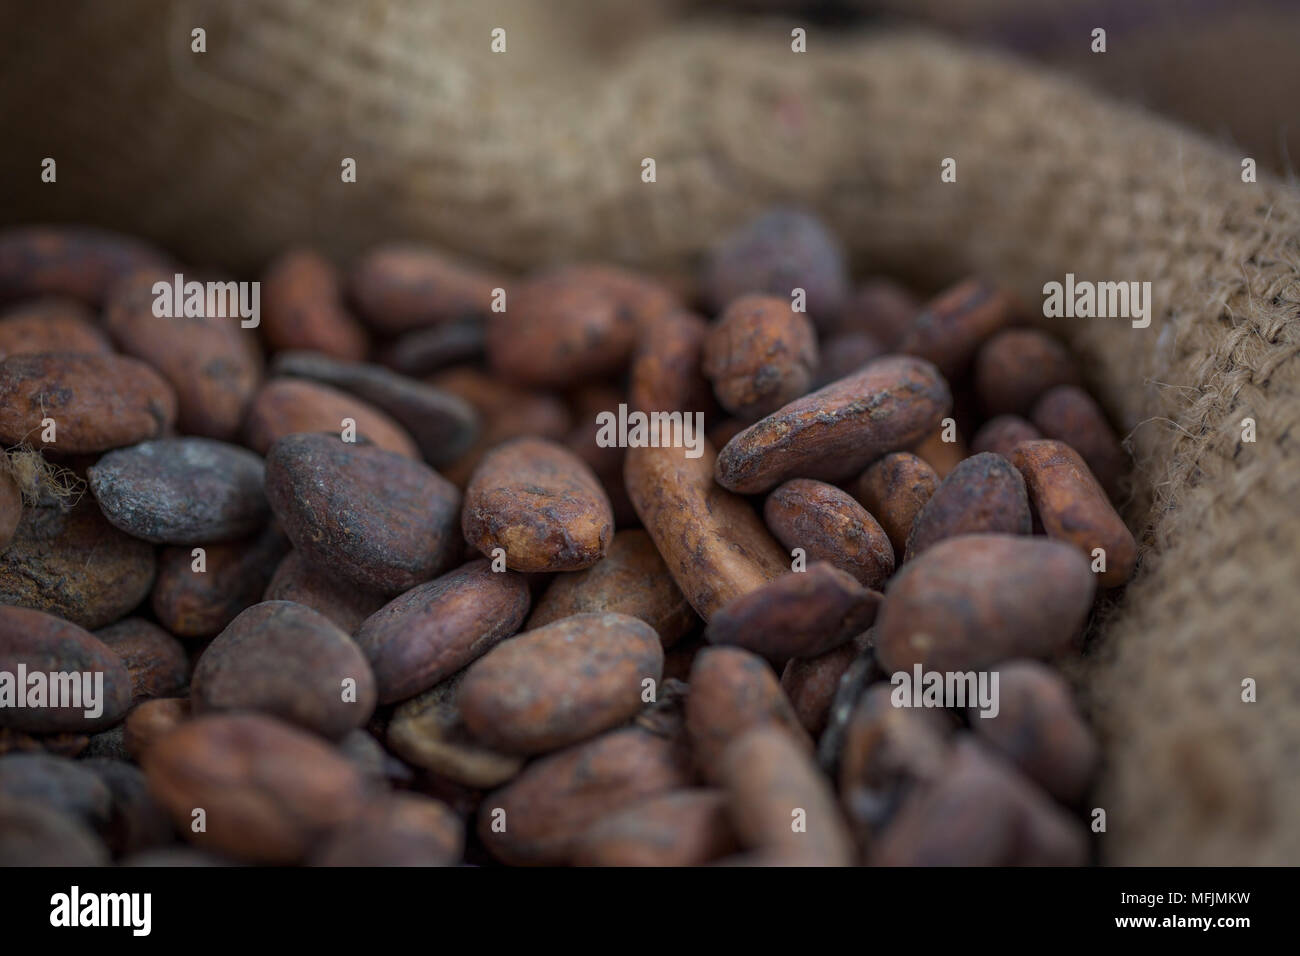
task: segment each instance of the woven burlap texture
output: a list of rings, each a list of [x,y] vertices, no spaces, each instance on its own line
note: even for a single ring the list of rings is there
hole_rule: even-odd
[[[157,237],[192,258],[250,266],[288,242],[311,240],[343,256],[382,236],[417,236],[516,266],[574,257],[611,257],[668,268],[689,267],[706,244],[771,199],[796,200],[821,213],[847,241],[859,266],[933,285],[976,269],[1040,302],[1042,282],[1062,278],[1151,281],[1155,306],[1149,329],[1118,319],[1054,320],[1087,360],[1088,376],[1133,449],[1137,480],[1125,512],[1144,546],[1139,574],[1113,609],[1077,677],[1105,748],[1105,769],[1092,803],[1108,812],[1101,859],[1118,865],[1300,862],[1300,467],[1300,327],[1300,214],[1296,194],[1277,182],[1242,183],[1240,159],[1164,122],[1027,67],[921,35],[830,36],[810,31],[807,54],[791,53],[788,27],[664,26],[633,42],[608,21],[590,32],[572,5],[254,2],[170,6],[114,0],[65,19],[44,43],[3,51],[44,93],[6,104],[18,118],[3,181],[34,175],[41,155],[61,156],[57,196],[22,190],[6,214],[20,218],[90,218]],[[192,26],[210,26],[208,54],[187,52]],[[339,183],[340,157],[358,158],[358,184]],[[507,29],[508,53],[489,52],[490,27]],[[939,181],[943,158],[957,160],[957,182]],[[657,183],[641,182],[642,158],[656,159]],[[1258,702],[1242,702],[1242,679],[1258,682]],[[1242,442],[1243,418],[1255,418],[1258,441]]]

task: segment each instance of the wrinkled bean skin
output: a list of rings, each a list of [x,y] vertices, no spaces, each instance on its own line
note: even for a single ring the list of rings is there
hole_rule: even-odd
[[[31,507],[25,512],[10,545],[0,555],[0,602],[52,613],[88,629],[102,627],[125,616],[147,596],[155,576],[156,560],[153,547],[118,530],[106,521],[93,499],[87,496],[67,514],[58,505]]]
[[[718,483],[732,491],[748,494],[764,492],[793,477],[813,478],[831,482],[850,478],[881,455],[910,447],[933,430],[950,408],[951,394],[934,366],[922,360],[904,356],[889,356],[873,362],[852,375],[794,401],[736,435],[719,453],[715,473]]]
[[[176,396],[170,385],[149,366],[133,358],[112,354],[47,353],[38,355],[15,355],[0,361],[0,440],[9,446],[25,442],[62,453],[99,453],[164,435],[176,421]],[[56,427],[54,443],[44,441],[45,420],[52,419]]]
[[[712,383],[719,402],[727,411],[745,420],[754,420],[771,413],[808,391],[818,362],[817,340],[812,324],[803,314],[794,312],[786,299],[770,296],[748,295],[733,301],[710,330],[703,343],[702,370]]]
[[[713,481],[714,459],[712,448],[706,445],[700,458],[689,458],[678,448],[632,448],[628,451],[625,478],[629,495],[640,519],[658,549],[675,581],[698,615],[706,621],[722,606],[778,577],[789,569],[787,558],[745,500],[721,488]]]
[[[932,467],[918,456],[909,452],[899,452],[884,456],[866,469],[854,486],[856,496],[886,532],[892,546],[896,564],[903,563],[899,558],[905,555],[907,540],[916,518],[940,483],[940,478]]]
[[[805,479],[794,479],[778,487],[766,498],[763,516],[768,527],[787,550],[803,548],[809,561],[825,561],[850,574],[866,587],[879,590],[893,573],[895,562],[894,550],[884,529],[850,494],[832,485]]]
[[[613,516],[610,501],[590,468],[568,450],[552,442],[535,439],[517,439],[488,453],[475,471],[465,492],[462,528],[467,542],[489,557],[495,548],[503,549],[505,564],[513,570],[532,572],[581,570],[594,564],[603,557],[613,535]]]

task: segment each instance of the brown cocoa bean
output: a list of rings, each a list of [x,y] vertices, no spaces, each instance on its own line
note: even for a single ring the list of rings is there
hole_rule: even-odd
[[[783,484],[770,493],[765,502],[764,516],[767,526],[787,550],[802,549],[808,561],[824,561],[851,575],[866,587],[879,590],[893,573],[895,560],[893,548],[884,529],[850,494],[832,485],[807,479],[794,479]]]
[[[169,266],[168,257],[158,250],[136,239],[106,230],[80,226],[23,226],[0,231],[0,301],[46,295],[68,296],[97,307],[104,299],[110,287],[121,278],[140,269]]]
[[[356,641],[373,668],[381,704],[405,700],[442,682],[516,632],[526,617],[530,601],[525,577],[515,572],[493,572],[491,562],[479,559],[399,595],[364,621],[356,631]]]
[[[1054,670],[1036,661],[1014,661],[999,668],[998,712],[986,714],[970,708],[969,724],[980,738],[1060,801],[1068,805],[1074,805],[1084,796],[1098,762],[1099,751],[1096,741],[1075,707],[1069,687]]]
[[[855,373],[868,363],[887,354],[887,350],[871,334],[864,332],[840,332],[825,340],[819,348],[819,363],[811,388],[818,389]]]
[[[506,310],[489,314],[486,329],[486,349],[491,368],[505,380],[527,386],[564,387],[603,378],[617,372],[627,363],[638,339],[638,313],[619,288],[608,283],[604,268],[579,265],[559,268],[536,275],[513,290]]]
[[[729,412],[743,419],[754,420],[771,413],[808,391],[818,362],[816,333],[806,316],[791,309],[788,299],[761,295],[747,295],[732,301],[709,331],[703,343],[702,370],[712,384],[719,403]]]
[[[150,441],[108,453],[87,471],[88,484],[106,518],[115,526],[137,538],[155,543],[184,545],[225,542],[248,536],[263,527],[270,513],[263,490],[264,468],[261,458],[243,448],[206,438],[188,437]]]
[[[1076,547],[1091,563],[1098,559],[1097,548],[1104,552],[1104,566],[1096,576],[1101,587],[1119,587],[1130,579],[1136,567],[1137,547],[1133,536],[1111,504],[1104,490],[1075,449],[1061,442],[1045,440],[1018,444],[1012,452],[1012,461],[1024,476],[1032,502],[1048,536]]]
[[[789,659],[782,673],[780,683],[801,725],[814,739],[819,738],[826,725],[832,703],[841,677],[861,652],[857,640],[852,640],[814,657]]]
[[[251,862],[281,864],[299,862],[331,831],[349,823],[362,813],[367,802],[366,783],[354,766],[317,737],[266,716],[254,714],[226,714],[197,717],[174,730],[145,750],[142,763],[155,797],[168,810],[179,830],[198,847]],[[206,829],[195,831],[191,826],[195,809],[204,809]]]
[[[179,692],[187,683],[189,672],[189,661],[184,646],[174,637],[153,623],[142,618],[133,617],[96,631],[94,636],[113,651],[122,661],[130,676],[132,691],[132,705],[147,699],[165,697]]]
[[[112,798],[108,787],[81,762],[45,753],[16,753],[0,757],[0,801],[11,800],[36,803],[80,819],[98,830],[108,824],[111,814]]]
[[[467,542],[490,557],[500,547],[507,566],[515,570],[533,572],[577,570],[591,566],[603,557],[614,532],[611,504],[592,471],[567,449],[548,441],[523,437],[489,451],[475,471],[465,492],[462,527]]]
[[[149,366],[133,358],[111,354],[83,354],[60,352],[35,355],[17,355],[0,360],[0,440],[8,446],[25,442],[66,454],[97,453],[162,436],[172,427],[176,418],[176,396],[170,385]],[[54,421],[53,441],[46,442],[47,419]]]
[[[469,403],[459,397],[376,365],[338,360],[317,353],[295,351],[279,353],[273,366],[275,375],[310,380],[346,391],[370,403],[389,416],[413,438],[423,458],[434,465],[452,461],[465,452],[477,437],[479,426],[477,414]]]
[[[265,602],[244,610],[209,644],[198,659],[192,680],[191,699],[195,715],[227,710],[250,710],[269,714],[334,739],[367,722],[376,706],[375,678],[359,648],[328,619],[306,607],[288,602]]]
[[[380,333],[389,335],[465,319],[481,319],[490,313],[494,289],[507,286],[503,279],[427,246],[413,243],[391,243],[374,248],[356,263],[348,278],[348,293],[366,323]]]
[[[0,685],[0,725],[34,733],[85,732],[109,727],[118,722],[130,706],[132,695],[131,675],[117,654],[85,630],[65,620],[38,611],[0,605],[0,673],[8,677]],[[51,674],[72,675],[71,679],[51,678]],[[20,666],[27,677],[25,683],[20,677]]]
[[[412,376],[422,376],[459,363],[481,359],[485,352],[485,329],[479,320],[463,320],[406,333],[379,350],[376,360],[402,374]]]
[[[455,523],[459,508],[459,495],[455,488],[428,466],[378,448],[345,444],[332,435],[292,435],[278,441],[267,456],[266,493],[272,509],[294,546],[310,564],[344,580],[378,593],[397,594],[435,576],[447,563],[456,544]]]
[[[1039,440],[1044,437],[1030,422],[1016,415],[997,415],[988,420],[975,434],[971,444],[972,453],[990,452],[1003,455],[1009,459],[1012,449],[1021,441]]]
[[[357,440],[411,459],[419,459],[419,450],[411,435],[389,416],[361,398],[319,383],[287,378],[268,381],[257,393],[250,408],[244,427],[247,444],[260,454],[266,454],[275,442],[289,435],[322,432],[342,437],[351,422],[354,426]]]
[[[874,277],[861,283],[842,311],[836,328],[845,333],[860,332],[871,336],[887,351],[894,351],[912,322],[921,311],[922,304],[910,291],[887,277]]]
[[[891,583],[878,617],[877,649],[882,665],[891,673],[921,664],[926,671],[975,671],[1014,657],[1050,658],[1062,652],[1077,635],[1091,605],[1096,583],[1085,559],[1074,548],[1057,541],[1019,536],[976,534],[943,540],[904,567]]]
[[[701,358],[705,339],[709,332],[708,322],[693,313],[677,310],[666,315],[654,326],[642,330],[629,372],[628,403],[630,408],[648,413],[655,411],[674,412],[709,411],[713,402],[710,386],[701,369]]]
[[[864,587],[851,576],[825,562],[814,562],[805,571],[788,573],[759,588],[745,594],[719,609],[710,619],[704,635],[710,643],[743,647],[772,661],[783,662],[792,657],[815,657],[851,639],[872,625],[882,597],[880,593]]]
[[[727,811],[726,795],[719,790],[683,789],[657,795],[597,820],[574,842],[573,863],[579,866],[690,866],[701,865],[725,856],[738,848]]]
[[[698,618],[675,582],[649,535],[643,529],[629,529],[615,534],[604,558],[588,569],[556,577],[532,611],[525,629],[532,630],[576,614],[611,612],[637,617],[653,627],[666,649],[694,629]]]
[[[1129,459],[1096,401],[1081,388],[1065,385],[1047,391],[1033,407],[1031,419],[1044,438],[1063,442],[1076,450],[1111,500],[1119,499],[1123,480],[1129,469]]]
[[[461,671],[397,707],[387,730],[387,744],[392,751],[415,766],[429,770],[458,784],[481,789],[498,787],[516,776],[524,765],[524,757],[491,749],[474,738],[465,725],[458,701],[459,688],[465,672]]]
[[[197,559],[190,548],[165,548],[159,556],[158,572],[151,595],[151,605],[158,620],[173,633],[182,638],[208,638],[220,633],[242,610],[260,602],[274,571],[289,547],[287,540],[277,527],[271,525],[257,538],[203,547],[202,567],[196,567]]]
[[[817,218],[797,208],[778,207],[769,210],[741,226],[728,235],[711,250],[702,279],[704,293],[714,312],[719,312],[737,297],[749,293],[761,293],[790,297],[796,287],[805,290],[808,311],[820,328],[833,326],[850,293],[845,253],[840,243]]]
[[[632,717],[640,708],[647,681],[656,688],[662,677],[663,653],[657,634],[644,622],[624,614],[580,614],[520,635],[497,646],[468,669],[460,687],[458,705],[470,733],[490,747],[512,753],[544,753],[592,737]]]
[[[941,483],[916,517],[909,534],[905,560],[910,561],[941,540],[966,534],[993,533],[1029,535],[1033,529],[1028,497],[1023,477],[1005,457],[991,453],[981,453],[964,460]]]
[[[789,479],[799,477],[836,481],[848,478],[882,455],[907,448],[926,436],[947,412],[952,400],[947,386],[934,367],[925,361],[904,356],[888,356],[872,363],[848,377],[794,401],[736,435],[719,453],[715,471],[717,480],[724,488],[741,493],[762,493]]]
[[[742,845],[778,853],[791,865],[846,866],[853,862],[853,844],[832,791],[801,742],[779,727],[769,725],[752,728],[729,744],[721,757],[721,782],[728,795],[732,822]]]
[[[899,452],[886,455],[866,469],[854,486],[856,496],[885,531],[890,540],[895,558],[905,554],[906,542],[916,518],[941,481],[934,469],[920,457],[909,452]]]
[[[27,355],[48,352],[109,353],[114,351],[107,338],[95,325],[93,315],[76,300],[57,298],[35,299],[0,314],[0,358],[12,355]]]
[[[953,755],[938,782],[914,791],[874,847],[869,862],[882,866],[1011,866],[1082,865],[1088,856],[1085,830],[1009,767],[983,749],[967,734],[962,734],[953,748]]]
[[[895,706],[893,699],[894,688],[890,684],[878,683],[867,688],[853,709],[845,728],[839,763],[840,798],[850,825],[861,847],[868,849],[914,789],[938,779],[945,771],[950,755],[950,738],[955,724],[947,711]]]
[[[706,443],[700,458],[689,458],[681,448],[633,448],[628,451],[625,479],[636,512],[682,592],[700,617],[707,621],[720,607],[788,571],[789,565],[781,549],[744,499],[725,490],[714,483],[714,452]]]
[[[185,433],[223,440],[234,440],[262,376],[262,362],[255,330],[242,328],[238,318],[193,316],[155,316],[155,281],[162,279],[170,285],[173,276],[151,271],[132,276],[112,289],[102,323],[119,350],[150,365],[175,390],[178,426]]]
[[[465,824],[452,809],[440,801],[416,794],[398,793],[375,800],[353,821],[335,830],[313,853],[310,859],[311,866],[373,867],[452,866],[460,862],[464,850]]]
[[[18,866],[27,867],[94,867],[109,865],[109,852],[93,831],[80,820],[39,804],[0,798],[0,867]]]
[[[966,369],[984,341],[1018,318],[1018,304],[1010,294],[977,278],[965,279],[933,299],[911,323],[898,345],[898,351],[923,358],[934,364],[944,376],[951,378]]]
[[[985,414],[991,416],[1006,414],[1026,415],[1045,392],[1058,385],[1080,385],[1081,379],[1077,365],[1071,355],[1058,340],[1038,330],[1018,328],[1004,330],[991,337],[979,350],[974,364],[974,386]]]
[[[384,606],[386,599],[384,595],[351,585],[341,586],[333,579],[307,563],[299,551],[291,549],[277,567],[260,600],[267,601],[290,601],[307,606],[330,619],[347,634],[354,634],[363,621]]]
[[[692,781],[688,756],[679,741],[664,738],[637,727],[615,730],[532,762],[516,779],[484,797],[479,809],[477,833],[494,857],[511,865],[556,865],[571,862],[577,841],[593,821],[655,794],[687,787]]]
[[[690,689],[686,702],[686,729],[690,738],[695,764],[704,780],[716,783],[720,778],[722,754],[728,745],[746,730],[768,723],[775,724],[787,730],[811,750],[811,741],[801,726],[772,669],[761,657],[737,647],[712,647],[697,653],[690,675]]]
[[[302,349],[318,352],[344,360],[361,360],[366,356],[368,345],[366,332],[344,305],[340,280],[337,269],[317,251],[298,247],[283,253],[270,264],[262,280],[263,303],[260,328],[265,343],[270,351]]]

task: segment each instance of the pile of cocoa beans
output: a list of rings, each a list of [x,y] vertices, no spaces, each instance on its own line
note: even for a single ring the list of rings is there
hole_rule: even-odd
[[[342,269],[308,248],[286,251],[253,286],[177,263],[149,244],[87,227],[41,226],[0,231],[0,783],[0,863],[12,865],[455,865],[614,865],[1085,864],[1091,859],[1089,795],[1099,748],[1056,664],[1080,653],[1097,596],[1131,578],[1138,548],[1116,510],[1128,459],[1072,356],[1013,296],[982,279],[963,280],[927,302],[885,277],[853,283],[842,248],[820,223],[796,209],[772,208],[719,243],[695,276],[653,276],[606,264],[565,264],[514,276],[413,243],[380,246]],[[993,700],[943,696],[965,680],[994,690]]]

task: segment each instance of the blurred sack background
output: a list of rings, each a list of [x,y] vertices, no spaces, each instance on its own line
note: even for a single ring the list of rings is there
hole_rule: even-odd
[[[1043,281],[1063,278],[1152,281],[1157,309],[1149,330],[1095,319],[1057,328],[1087,360],[1089,378],[1133,450],[1138,481],[1126,514],[1144,546],[1142,567],[1077,676],[1107,752],[1096,805],[1108,810],[1104,863],[1295,863],[1300,856],[1300,657],[1293,648],[1300,603],[1300,467],[1300,332],[1300,216],[1291,163],[1299,156],[1300,6],[1280,0],[969,0],[822,0],[627,0],[534,2],[375,0],[119,0],[5,6],[0,42],[5,145],[0,160],[0,217],[5,222],[87,221],[149,237],[191,263],[255,275],[285,245],[311,243],[343,260],[381,239],[417,238],[519,269],[571,258],[608,258],[685,274],[709,244],[771,201],[798,202],[822,216],[844,238],[859,272],[889,272],[926,289],[979,270],[1037,302]],[[1241,703],[1240,680],[1259,680],[1259,704]],[[57,158],[57,184],[39,183],[41,159]],[[1241,444],[1242,417],[1258,420],[1259,443]],[[958,182],[939,183],[942,158],[957,158]],[[1259,183],[1241,182],[1242,157],[1258,161]],[[808,53],[790,52],[792,28],[806,28]],[[506,29],[507,53],[490,52],[490,30]],[[1107,29],[1107,52],[1090,52],[1092,28]],[[342,158],[357,160],[357,182],[340,182]],[[642,158],[656,159],[657,182],[641,182]],[[193,28],[205,29],[207,53],[190,52]]]

